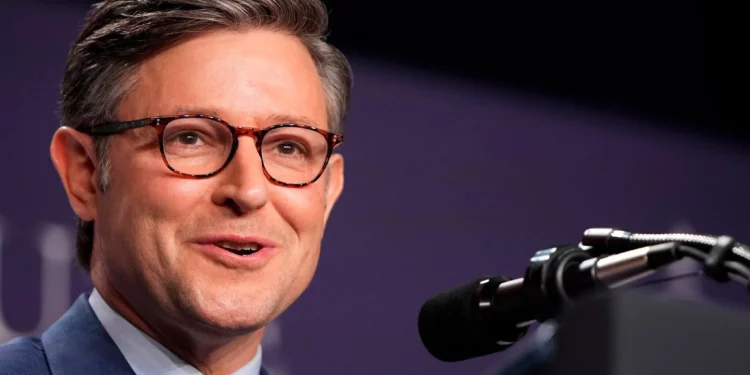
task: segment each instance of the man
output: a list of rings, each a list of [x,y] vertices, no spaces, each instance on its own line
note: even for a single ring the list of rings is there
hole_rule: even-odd
[[[266,325],[288,308],[308,286],[316,269],[324,227],[343,186],[343,158],[333,151],[343,141],[342,124],[348,105],[352,78],[349,64],[342,54],[322,40],[327,25],[326,8],[317,0],[109,0],[95,5],[71,51],[61,91],[61,127],[54,134],[49,151],[73,209],[79,218],[76,255],[90,273],[95,290],[79,298],[68,312],[39,338],[16,338],[0,348],[0,374],[263,374],[260,342]]]

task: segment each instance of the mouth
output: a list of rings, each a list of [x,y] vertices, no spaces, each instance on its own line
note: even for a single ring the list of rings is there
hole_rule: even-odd
[[[257,253],[263,249],[263,245],[254,242],[242,243],[235,242],[229,241],[220,241],[213,243],[213,245],[237,255],[242,256],[248,256]]]
[[[269,238],[253,235],[239,235],[231,234],[212,234],[203,236],[198,238],[194,242],[204,255],[206,255],[223,266],[228,268],[255,269],[261,268],[271,260],[279,251],[279,247],[278,243]]]

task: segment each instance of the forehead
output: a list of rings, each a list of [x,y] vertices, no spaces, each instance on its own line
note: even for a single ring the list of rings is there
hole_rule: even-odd
[[[264,126],[274,119],[283,118],[305,119],[308,124],[327,129],[327,116],[324,92],[317,69],[307,49],[298,38],[280,32],[258,29],[238,31],[215,31],[191,37],[143,62],[138,69],[135,89],[123,98],[118,113],[121,120],[154,116],[206,111],[213,112],[204,114],[220,117],[239,126]]]

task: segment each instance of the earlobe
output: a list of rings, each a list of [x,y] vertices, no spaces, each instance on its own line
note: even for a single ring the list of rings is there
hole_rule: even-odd
[[[94,220],[96,215],[96,192],[95,177],[97,161],[96,154],[92,139],[86,135],[68,127],[61,127],[54,134],[50,147],[50,155],[53,163],[59,175],[69,200],[71,206],[79,218],[88,221]]]
[[[339,154],[333,154],[329,161],[326,173],[328,173],[326,187],[326,197],[325,220],[326,222],[334,205],[343,191],[344,181],[344,163],[343,156]]]

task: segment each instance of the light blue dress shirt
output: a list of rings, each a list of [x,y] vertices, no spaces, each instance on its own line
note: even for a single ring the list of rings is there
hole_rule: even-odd
[[[103,299],[95,288],[89,298],[89,303],[98,319],[132,368],[136,375],[199,375],[202,373],[178,357],[162,345],[133,325],[110,307]],[[247,364],[231,375],[259,375],[262,361],[262,351],[260,345],[255,357]]]

